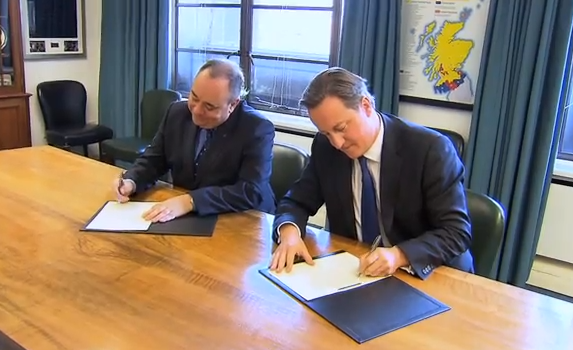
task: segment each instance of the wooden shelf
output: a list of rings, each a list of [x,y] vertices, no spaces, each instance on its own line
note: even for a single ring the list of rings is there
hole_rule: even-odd
[[[29,99],[30,95],[26,93],[25,84],[22,42],[21,27],[20,1],[27,1],[25,0],[0,0],[0,11],[2,11],[0,18],[3,22],[5,34],[7,35],[7,47],[3,51],[9,50],[10,54],[3,52],[0,57],[3,61],[7,58],[11,59],[11,67],[2,67],[3,62],[0,62],[0,150],[31,146],[31,138],[29,104]],[[2,85],[2,75],[9,74],[11,78],[11,85]],[[6,8],[8,11],[6,15]]]

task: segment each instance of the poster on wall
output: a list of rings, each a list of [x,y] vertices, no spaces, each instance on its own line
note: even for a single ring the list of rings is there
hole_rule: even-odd
[[[400,79],[400,95],[416,98],[443,101],[473,106],[479,72],[490,1],[486,0],[449,0],[445,1],[407,0],[403,2],[402,13]]]

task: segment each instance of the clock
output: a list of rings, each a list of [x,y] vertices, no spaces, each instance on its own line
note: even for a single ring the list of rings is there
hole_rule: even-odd
[[[0,50],[2,50],[6,47],[8,38],[7,37],[5,30],[1,25],[0,27]]]

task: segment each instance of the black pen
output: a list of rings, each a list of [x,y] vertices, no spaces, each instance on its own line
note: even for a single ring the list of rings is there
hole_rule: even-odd
[[[121,188],[122,188],[124,183],[123,178],[123,173],[124,172],[120,173],[119,177],[118,186],[118,193],[121,197],[123,194],[121,192]]]
[[[372,254],[379,245],[382,238],[382,236],[380,233],[375,239],[372,244],[369,252],[368,255]],[[362,274],[359,271],[358,277],[361,277]]]

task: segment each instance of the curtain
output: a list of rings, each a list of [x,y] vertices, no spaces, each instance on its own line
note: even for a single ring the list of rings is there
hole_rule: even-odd
[[[370,0],[350,1],[346,0],[344,4],[339,60],[340,66],[368,80],[370,89],[376,100],[376,106],[379,111],[396,115],[398,114],[399,85],[399,66],[401,11],[401,0]]]
[[[563,85],[571,63],[569,49],[573,12],[573,0],[492,0],[491,4],[479,78],[465,162],[468,174],[466,184],[470,189],[487,194],[500,202],[506,212],[506,230],[495,270],[488,277],[519,286],[525,285],[533,263],[555,158],[567,87]]]
[[[100,63],[99,106],[99,122],[112,128],[117,137],[135,136],[139,134],[140,124],[139,119],[140,102],[144,92],[151,89],[164,89],[169,87],[169,22],[170,0],[102,0],[101,56]]]

